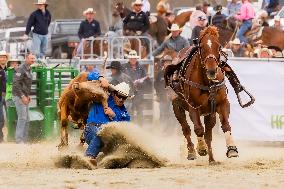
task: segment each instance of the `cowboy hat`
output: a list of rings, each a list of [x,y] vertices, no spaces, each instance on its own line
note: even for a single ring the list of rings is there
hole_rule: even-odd
[[[38,5],[47,5],[47,3],[48,5],[47,0],[37,0],[37,2],[33,4]]]
[[[169,31],[180,31],[183,29],[181,28],[176,24],[172,24],[171,28],[168,28]]]
[[[7,52],[5,51],[0,51],[0,56],[6,56],[8,59],[9,56]]]
[[[136,5],[143,5],[143,2],[140,0],[136,0],[131,4]]]
[[[121,63],[118,61],[112,61],[110,65],[111,66],[107,66],[106,69],[114,69],[121,70],[122,68]]]
[[[281,19],[279,15],[275,15],[277,16],[274,16],[274,21],[280,21],[280,19]]]
[[[212,9],[217,12],[223,11],[222,10],[222,5],[217,5]]]
[[[88,8],[83,12],[83,16],[84,15],[91,13],[89,14],[95,14],[96,13],[93,8]]]
[[[11,63],[14,62],[16,62],[19,66],[21,64],[21,60],[17,59],[9,59],[9,61],[7,63],[7,67],[10,67]]]
[[[120,83],[114,86],[114,90],[120,95],[121,95],[125,97],[129,97],[129,96],[130,89],[129,84],[128,84],[124,82],[121,83]]]
[[[173,60],[171,56],[169,55],[165,55],[162,59],[162,61],[172,61]]]
[[[131,50],[127,56],[127,58],[140,58],[137,54],[137,52],[135,50]]]
[[[236,45],[241,45],[240,39],[236,38],[230,43]]]

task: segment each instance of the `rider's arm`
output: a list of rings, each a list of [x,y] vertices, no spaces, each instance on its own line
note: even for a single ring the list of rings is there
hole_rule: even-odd
[[[154,57],[161,53],[164,49],[166,46],[166,41],[165,41],[155,50],[154,51],[152,54]]]
[[[83,37],[83,22],[81,22],[78,32],[78,36],[80,39],[80,41]]]
[[[31,27],[34,26],[36,18],[35,17],[35,13],[32,13],[29,18],[27,24],[25,34],[28,35],[29,35],[30,31],[31,31]]]
[[[145,14],[144,18],[144,22],[145,24],[142,29],[142,33],[148,32],[146,31],[149,29],[150,25],[149,18],[146,14],[145,12],[144,16]]]

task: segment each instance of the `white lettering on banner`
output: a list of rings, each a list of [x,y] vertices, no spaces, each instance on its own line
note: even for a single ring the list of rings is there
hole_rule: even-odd
[[[284,141],[284,67],[284,60],[277,60],[269,59],[271,60],[255,59],[231,58],[227,61],[235,72],[240,80],[242,85],[256,98],[255,103],[249,107],[244,109],[239,106],[235,93],[229,82],[225,82],[229,90],[229,99],[231,107],[230,116],[230,122],[232,129],[232,135],[237,139],[245,140],[268,141]]]

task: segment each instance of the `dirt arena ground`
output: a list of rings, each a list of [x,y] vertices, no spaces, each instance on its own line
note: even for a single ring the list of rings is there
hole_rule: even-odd
[[[214,148],[215,158],[222,163],[216,166],[208,166],[207,157],[198,157],[198,159],[190,162],[185,159],[184,145],[182,137],[178,135],[167,135],[159,136],[155,135],[156,142],[153,146],[162,148],[159,151],[169,158],[170,162],[166,167],[154,169],[120,169],[114,170],[98,169],[94,170],[78,169],[69,169],[57,168],[54,163],[59,154],[56,147],[56,143],[44,143],[28,145],[18,145],[11,143],[0,144],[0,188],[3,189],[33,189],[45,188],[58,189],[66,188],[70,189],[89,188],[117,189],[140,188],[166,189],[199,188],[206,189],[223,188],[236,189],[245,188],[256,189],[277,188],[284,189],[284,144],[278,144],[256,143],[254,144],[237,141],[240,157],[233,159],[226,159],[225,154],[226,149],[223,136],[214,137]],[[75,151],[74,143],[70,145],[73,146],[68,153],[73,154],[82,154],[82,152]]]

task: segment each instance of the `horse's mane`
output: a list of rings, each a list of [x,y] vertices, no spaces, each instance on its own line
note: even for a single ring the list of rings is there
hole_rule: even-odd
[[[219,38],[219,34],[218,29],[216,26],[209,26],[207,27],[201,31],[200,35],[200,39],[202,39],[205,35],[210,34],[208,35],[215,36],[217,38]]]

